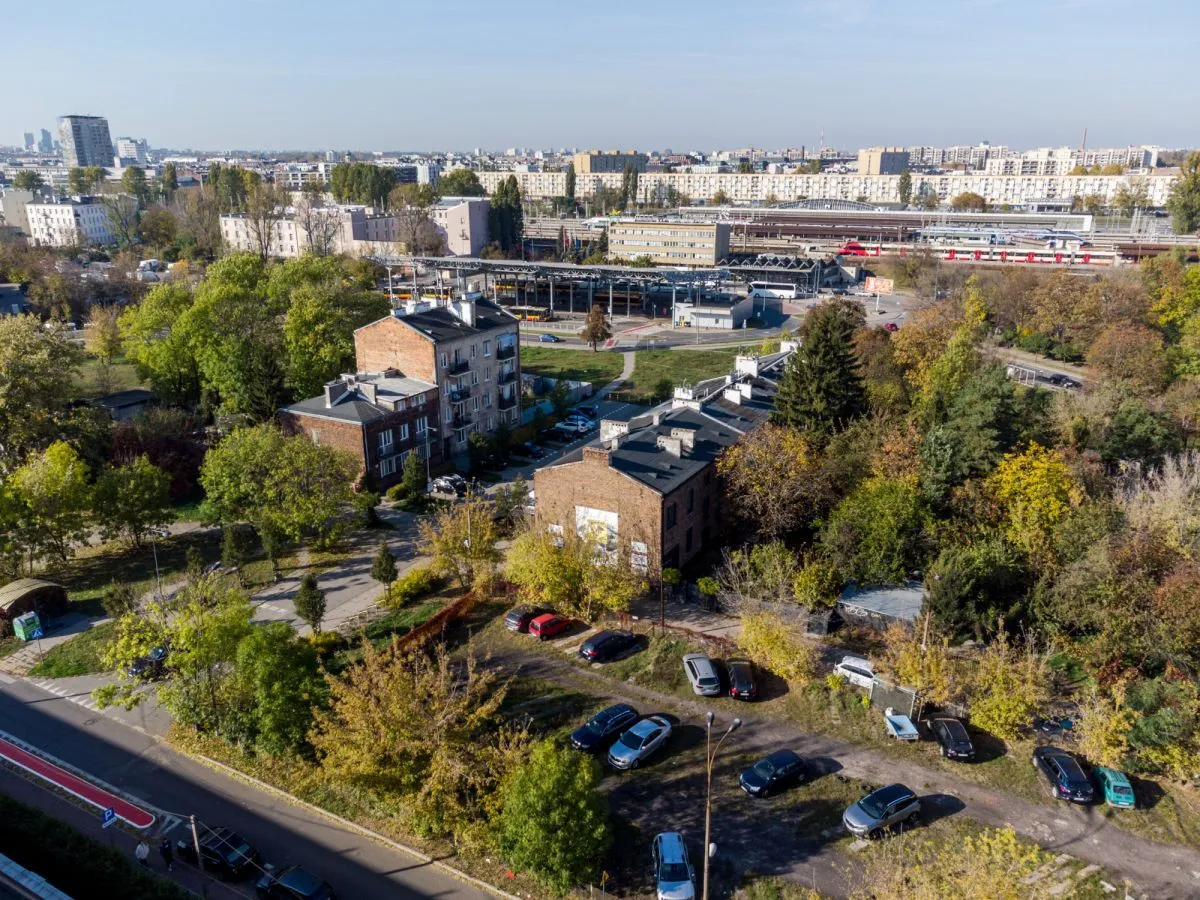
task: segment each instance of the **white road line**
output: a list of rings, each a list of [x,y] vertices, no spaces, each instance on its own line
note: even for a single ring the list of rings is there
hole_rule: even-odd
[[[9,675],[0,672],[0,682],[7,684],[12,684],[16,683],[16,679]]]

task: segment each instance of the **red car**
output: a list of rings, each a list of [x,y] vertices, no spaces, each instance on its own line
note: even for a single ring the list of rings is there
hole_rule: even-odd
[[[544,614],[534,619],[529,626],[529,634],[541,640],[556,636],[565,631],[571,622],[568,618],[553,614]]]
[[[898,331],[899,327],[896,323],[892,322],[888,322],[883,325],[883,327],[886,331],[894,333]]]

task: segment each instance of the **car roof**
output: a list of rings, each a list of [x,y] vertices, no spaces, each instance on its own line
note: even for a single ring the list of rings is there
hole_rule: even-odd
[[[630,713],[636,714],[636,710],[629,704],[623,703],[619,703],[604,709],[595,714],[594,718],[602,717],[613,718],[619,715]]]
[[[957,737],[961,732],[961,736],[967,736],[965,725],[958,719],[947,717],[941,717],[934,720],[934,724],[940,724],[952,733],[953,731]]]
[[[907,786],[897,783],[880,788],[868,795],[873,797],[878,801],[885,804],[889,804],[897,800],[909,797],[914,796],[914,792],[910,790]]]
[[[840,664],[861,666],[873,670],[870,660],[862,657],[846,655],[842,657]]]
[[[691,662],[696,667],[698,671],[702,671],[706,666],[714,675],[716,671],[712,661],[707,655],[700,653],[694,653],[683,656],[683,662]]]
[[[665,832],[657,835],[655,839],[659,849],[660,856],[664,862],[684,862],[685,846],[682,835],[677,832]]]
[[[726,661],[727,668],[740,667],[752,667],[752,664],[750,660],[745,658],[732,658]]]
[[[553,613],[544,613],[534,618],[533,623],[546,623],[553,620],[561,618],[561,617]]]
[[[318,890],[324,883],[321,879],[309,872],[297,866],[287,870],[278,878],[279,883],[302,894],[309,894]]]
[[[777,766],[788,764],[800,760],[800,756],[790,749],[782,749],[774,752],[767,756],[766,760]]]
[[[662,723],[657,721],[657,717],[648,717],[634,724],[629,730],[630,731],[640,736],[645,736],[661,727]]]
[[[1097,767],[1096,770],[1097,775],[1105,778],[1115,785],[1120,785],[1131,786],[1130,780],[1123,772],[1107,767]]]

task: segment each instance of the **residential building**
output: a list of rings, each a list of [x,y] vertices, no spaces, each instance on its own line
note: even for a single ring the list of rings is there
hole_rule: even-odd
[[[300,191],[306,184],[315,183],[323,185],[328,185],[333,164],[322,162],[320,163],[304,163],[280,164],[275,167],[273,180],[278,185],[293,191]]]
[[[71,167],[97,166],[108,167],[113,166],[114,152],[107,121],[104,117],[76,115],[68,115],[58,119],[59,136],[66,164]]]
[[[76,197],[47,202],[27,203],[25,208],[29,226],[28,237],[34,246],[68,247],[101,246],[116,244],[120,236],[114,226],[110,209],[94,197]],[[107,198],[107,202],[133,206],[137,203],[133,197],[120,196]]]
[[[648,256],[657,265],[697,265],[712,266],[729,254],[730,225],[724,222],[704,223],[687,223],[675,220],[650,221],[639,219],[621,219],[610,224],[608,230],[609,256],[626,261]]]
[[[408,377],[393,368],[385,371],[347,374],[326,384],[322,395],[301,401],[281,410],[281,422],[287,431],[306,434],[316,443],[353,454],[365,472],[370,474],[382,491],[401,481],[405,460],[412,453],[436,467],[441,461],[441,447],[437,435],[439,393],[435,384]]]
[[[418,184],[426,184],[435,187],[441,172],[441,166],[436,163],[420,163],[415,166],[416,172],[416,179]]]
[[[1041,148],[989,159],[984,168],[988,175],[1023,175],[1066,176],[1078,166],[1088,167],[1116,165],[1128,170],[1151,169],[1157,166],[1158,147],[1132,147],[1088,150],[1068,147],[1050,148]]]
[[[143,166],[148,162],[148,144],[146,140],[127,137],[117,137],[115,145],[115,153],[119,167],[127,167],[132,165]]]
[[[897,147],[864,149],[858,152],[858,161],[857,170],[859,175],[898,175],[909,166],[909,152],[903,148]]]
[[[399,370],[418,380],[435,384],[439,395],[441,454],[446,459],[465,453],[470,432],[490,434],[502,423],[515,428],[520,422],[520,369],[518,320],[479,294],[470,294],[441,306],[411,301],[392,315],[362,327],[355,332],[356,366],[361,371]]]
[[[598,541],[605,551],[658,581],[664,568],[680,568],[720,540],[725,522],[721,482],[714,465],[722,453],[767,420],[774,406],[778,380],[796,344],[786,341],[781,352],[763,357],[738,357],[734,373],[691,386],[678,387],[672,400],[643,415],[602,419],[598,440],[535,472],[536,526],[563,537],[569,532]]]
[[[38,199],[34,192],[10,187],[0,191],[0,213],[7,225],[16,229],[25,236],[30,236],[30,229],[27,211],[28,205]]]
[[[489,231],[488,216],[491,202],[486,198],[470,197],[444,197],[430,211],[431,219],[441,233],[447,250],[451,255],[477,257],[489,241]]]
[[[645,172],[648,162],[648,155],[633,150],[623,151],[613,150],[611,151],[587,151],[574,154],[572,160],[577,176],[583,174],[623,173],[627,165],[632,165],[637,172]]]

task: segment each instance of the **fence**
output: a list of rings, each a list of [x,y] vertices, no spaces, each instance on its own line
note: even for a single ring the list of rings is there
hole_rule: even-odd
[[[872,706],[880,706],[886,709],[890,707],[896,712],[907,716],[911,719],[916,719],[918,710],[918,696],[914,690],[906,688],[875,678],[872,683],[869,696]]]

